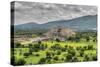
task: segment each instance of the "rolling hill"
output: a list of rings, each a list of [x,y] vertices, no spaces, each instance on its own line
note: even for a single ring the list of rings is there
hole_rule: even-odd
[[[25,24],[15,25],[14,28],[16,30],[28,30],[37,31],[42,30],[40,31],[45,30],[47,30],[58,26],[67,27],[78,31],[82,31],[86,30],[84,31],[89,30],[97,30],[97,15],[89,15],[87,16],[79,17],[74,19],[68,20],[62,20],[52,21],[42,24],[38,24],[34,22],[27,23]]]

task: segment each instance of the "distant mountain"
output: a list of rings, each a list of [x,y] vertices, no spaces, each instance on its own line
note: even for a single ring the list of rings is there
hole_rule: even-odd
[[[37,28],[38,26],[38,24],[33,22],[31,22],[29,23],[17,25],[15,25],[15,29],[19,29],[23,30],[28,29]]]
[[[96,30],[97,28],[97,15],[87,15],[89,16],[85,16],[73,19],[69,20],[63,20],[53,21],[46,23],[42,24],[38,24],[33,22],[19,25],[15,25],[15,29],[22,30],[30,30],[34,31],[39,30],[47,30],[51,28],[59,26],[72,28],[72,29],[80,31],[89,30]]]
[[[49,27],[50,28],[57,26],[60,26],[67,27],[78,30],[92,30],[96,29],[97,25],[97,15],[92,16],[88,15],[90,16],[86,16],[77,18],[70,20],[62,20],[49,22],[45,24],[42,25]]]

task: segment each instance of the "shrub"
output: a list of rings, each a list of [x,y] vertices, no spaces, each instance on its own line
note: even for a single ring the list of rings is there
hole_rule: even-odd
[[[93,39],[93,42],[96,42],[96,39]]]
[[[53,59],[57,61],[59,60],[58,56],[55,56]]]
[[[63,48],[61,49],[63,52],[67,50],[67,48]]]
[[[38,44],[41,44],[43,42],[39,41],[38,40]]]
[[[53,62],[49,59],[47,59],[47,63],[51,64]]]
[[[80,51],[83,51],[84,53],[85,50],[83,46],[82,48],[81,46]]]
[[[90,40],[90,38],[88,37],[86,37],[86,41],[89,42]]]
[[[68,55],[65,53],[62,55],[65,57]]]
[[[34,48],[40,49],[38,48],[40,48],[40,44],[34,44]]]
[[[40,50],[36,48],[35,49],[34,47],[34,51],[37,52]]]
[[[61,58],[62,61],[64,61],[64,58]]]
[[[52,48],[50,49],[55,50],[59,50],[63,48],[59,45],[61,44],[56,44],[50,47]]]
[[[73,50],[73,47],[71,46],[69,46],[68,49]]]
[[[88,45],[88,50],[92,50],[93,49],[93,45]]]
[[[68,46],[69,45],[65,45],[66,49]]]
[[[29,47],[30,48],[34,47],[33,46],[30,42]]]
[[[50,57],[51,55],[53,57],[55,54],[55,52],[53,51],[48,53],[50,53]]]
[[[37,52],[40,50],[45,50],[47,47],[47,45],[40,43],[36,44],[35,43],[33,49]]]
[[[69,37],[68,39],[69,41],[73,41],[75,39],[73,37]]]
[[[21,47],[21,43],[17,42],[17,44],[16,42],[14,47],[16,48],[20,48]]]
[[[85,51],[86,50],[89,48],[86,46],[83,47]]]
[[[69,62],[72,58],[73,57],[72,54],[69,53],[66,57],[65,60],[65,62]]]
[[[72,56],[71,62],[78,62],[78,59],[75,55],[73,58]]]
[[[23,55],[26,57],[28,57],[30,53],[24,53]]]
[[[40,49],[40,45],[42,44],[34,44],[34,46],[32,48],[33,51],[38,52]]]
[[[16,65],[23,65],[27,62],[22,58],[18,60],[15,64]]]
[[[80,50],[82,48],[80,47],[76,47],[77,50]]]
[[[22,49],[19,49],[19,53],[21,56],[22,52]]]
[[[12,65],[16,65],[16,58],[13,54],[13,56],[11,56],[11,63]]]
[[[61,51],[59,49],[57,52],[57,55],[60,55],[61,53]]]
[[[61,41],[57,38],[56,41],[59,42]]]
[[[68,53],[72,55],[73,56],[75,56],[76,53],[74,49],[68,49]]]
[[[84,61],[89,61],[89,56],[87,55],[84,56]]]
[[[95,55],[93,55],[92,59],[93,57],[93,61],[97,61],[97,56]]]
[[[49,57],[51,56],[51,53],[50,52],[46,52],[46,56]]]
[[[81,51],[79,51],[81,58],[84,54],[84,51],[79,50]]]
[[[80,37],[76,36],[74,39],[74,41],[79,42],[80,41]]]
[[[32,54],[33,50],[33,48],[29,48],[29,54]]]
[[[38,56],[37,57],[41,55],[37,54],[34,56]]]
[[[47,45],[41,44],[40,46],[40,50],[45,50],[47,47]]]

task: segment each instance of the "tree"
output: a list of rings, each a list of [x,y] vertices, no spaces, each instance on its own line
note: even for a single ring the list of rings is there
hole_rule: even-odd
[[[37,54],[34,56],[38,56],[37,57],[41,55]]]
[[[38,44],[41,44],[43,42],[39,41],[38,40]]]
[[[68,50],[68,53],[72,55],[73,56],[75,56],[76,52],[75,51],[71,46]]]
[[[20,56],[22,53],[22,49],[19,49],[20,54],[19,52]]]
[[[88,43],[90,39],[87,35],[86,40]]]
[[[66,49],[68,46],[69,45],[65,45]]]
[[[30,48],[34,47],[33,46],[30,42],[29,47]]]
[[[83,47],[85,51],[86,50],[89,48],[86,46]]]
[[[13,54],[11,57],[11,63],[12,65],[16,65],[16,58]]]
[[[84,55],[84,51],[80,50],[79,52],[81,57]]]
[[[55,56],[53,59],[57,61],[59,60],[58,56]]]
[[[18,60],[15,64],[16,65],[23,65],[27,62],[22,58]]]
[[[80,40],[80,37],[75,37],[74,41],[75,40],[77,42],[81,41]]]
[[[93,39],[93,42],[96,42],[96,39]]]
[[[26,57],[28,57],[30,53],[24,53],[23,55]]]
[[[65,60],[65,62],[69,62],[72,58],[73,57],[72,54],[69,53],[66,57]]]
[[[41,44],[40,46],[40,50],[45,50],[47,47],[47,45],[45,44]]]
[[[64,61],[64,58],[61,58],[62,61]]]
[[[29,54],[33,54],[32,53],[34,49],[33,48],[29,48]]]
[[[46,62],[50,64],[53,62],[49,59],[47,59]]]
[[[75,55],[73,58],[72,56],[71,62],[78,62],[79,61],[77,57]]]
[[[42,44],[34,44],[34,47],[31,49],[34,49],[35,52],[38,52],[40,49],[40,45]]]
[[[14,47],[16,48],[20,48],[21,47],[21,43],[17,42],[17,44],[16,42]]]
[[[89,61],[89,56],[88,55],[84,55],[84,61]]]
[[[57,55],[60,55],[61,53],[61,51],[59,49],[57,52]]]
[[[61,42],[60,41],[57,37],[56,40],[57,42]]]
[[[39,49],[41,44],[34,44],[34,48],[35,48]]]
[[[95,55],[93,55],[93,61],[97,61],[97,56]]]
[[[50,52],[46,52],[46,59],[49,60],[52,58],[52,53]]]
[[[68,49],[66,48],[65,48],[60,49],[64,52]]]
[[[51,45],[51,49],[55,50],[59,50],[63,48],[59,45],[61,44],[56,44],[52,46]]]
[[[50,52],[46,52],[46,56],[49,57],[51,56],[51,53]]]
[[[69,37],[68,39],[69,41],[73,41],[75,39],[73,37]]]
[[[19,59],[17,63],[19,64],[17,65],[23,65],[27,62],[22,58],[20,59]]]
[[[88,45],[88,50],[92,50],[93,49],[93,45]]]
[[[39,64],[43,64],[47,61],[46,60],[45,58],[41,58],[39,62]]]

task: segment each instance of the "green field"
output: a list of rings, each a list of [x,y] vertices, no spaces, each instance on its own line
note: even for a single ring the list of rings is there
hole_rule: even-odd
[[[14,49],[14,55],[15,61],[15,65],[17,65],[17,63],[19,66],[21,62],[20,61],[19,65],[17,62],[19,62],[20,59],[23,59],[26,65],[29,64],[43,64],[48,63],[46,64],[56,63],[71,62],[76,62],[91,61],[96,61],[97,59],[97,47],[96,49],[97,45],[96,44],[98,43],[90,41],[88,42],[80,41],[80,42],[64,41],[65,42],[50,41],[43,41],[41,42],[36,42],[27,44],[23,43],[25,44],[20,44],[22,45],[15,48]]]
[[[87,31],[89,32],[76,32],[75,36],[73,36],[67,37],[68,35],[68,33],[66,37],[66,34],[64,36],[60,35],[52,35],[51,38],[47,39],[34,41],[35,40],[39,38],[39,39],[43,38],[47,38],[44,36],[43,37],[43,33],[41,34],[27,34],[29,36],[25,37],[24,38],[25,33],[24,35],[20,34],[19,34],[15,36],[19,36],[19,38],[18,37],[16,38],[17,37],[14,38],[15,40],[14,44],[11,45],[15,45],[11,47],[12,51],[11,49],[12,52],[11,57],[11,63],[14,65],[23,65],[40,64],[50,64],[59,63],[76,62],[82,62],[93,61],[97,61],[97,32],[93,32],[89,31],[91,32]],[[64,40],[61,39],[64,38]],[[20,36],[21,35],[21,38]]]

